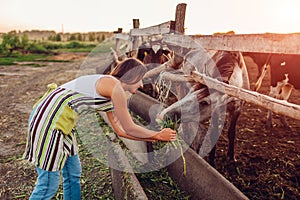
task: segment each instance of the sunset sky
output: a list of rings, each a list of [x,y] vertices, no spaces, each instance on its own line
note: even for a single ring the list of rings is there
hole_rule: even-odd
[[[175,12],[177,4],[182,3],[187,3],[185,24],[186,30],[186,34],[212,34],[216,32],[227,32],[232,30],[239,34],[244,33],[263,33],[267,32],[278,33],[283,33],[300,32],[300,0],[180,0],[153,0],[149,1],[137,0],[104,0],[44,0],[0,0],[0,32],[6,32],[12,30],[30,30],[34,29],[70,32],[109,31],[113,31],[120,27],[126,32],[132,28],[132,19],[136,18],[140,19],[140,28],[156,25],[171,20],[175,20]]]

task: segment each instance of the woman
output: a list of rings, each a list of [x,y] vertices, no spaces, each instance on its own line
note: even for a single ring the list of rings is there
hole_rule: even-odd
[[[117,135],[123,137],[135,140],[150,141],[172,141],[176,139],[176,132],[168,128],[156,132],[137,125],[133,121],[128,111],[126,95],[126,91],[134,94],[138,88],[142,87],[142,79],[147,70],[143,63],[134,58],[130,58],[122,62],[112,71],[110,75],[93,75],[83,76],[69,82],[47,93],[34,107],[29,119],[28,138],[24,158],[32,163],[36,165],[38,176],[35,188],[31,195],[30,199],[51,199],[56,193],[59,187],[60,171],[62,171],[63,179],[64,199],[80,199],[80,185],[81,167],[78,155],[78,149],[74,129],[77,117],[84,113],[98,111],[106,112],[108,118]]]

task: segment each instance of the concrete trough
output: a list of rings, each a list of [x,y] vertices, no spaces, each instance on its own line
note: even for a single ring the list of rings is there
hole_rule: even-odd
[[[110,171],[112,182],[114,197],[117,200],[129,199],[146,200],[148,199],[143,189],[133,171],[125,155],[123,150],[120,145],[116,143],[114,147],[114,150],[109,153]],[[121,166],[125,170],[117,169],[110,166]]]
[[[226,199],[235,200],[244,200],[249,199],[241,192],[231,183],[226,179],[216,170],[212,167],[203,159],[191,149],[188,149],[184,154],[186,162],[186,174],[183,174],[183,163],[181,157],[167,167],[169,174],[182,190],[186,191],[187,193],[191,195],[191,199],[200,200],[198,199],[217,200],[222,200]]]
[[[109,152],[108,158],[113,190],[115,200],[131,199],[146,200],[148,199],[143,189],[134,173],[128,160],[121,146],[117,143],[113,143]],[[132,143],[126,143],[127,139],[125,142],[123,141],[130,150],[134,152],[135,151],[146,152],[146,145],[141,141],[132,141]],[[104,113],[99,113],[106,123],[111,126],[109,121]],[[137,159],[144,162],[148,161],[148,159],[145,159],[144,156],[136,156]],[[111,135],[112,139],[117,136],[113,135]]]
[[[240,200],[249,199],[231,183],[226,179],[216,170],[212,167],[203,159],[196,153],[193,150],[189,149],[184,153],[184,155],[186,162],[186,174],[184,174],[183,163],[181,157],[167,167],[169,174],[173,180],[177,183],[180,188],[190,194],[192,199],[199,199],[224,200],[222,199]],[[148,122],[151,122],[151,115],[150,117],[152,111],[148,112],[154,105],[159,103],[158,101],[140,92],[132,96],[129,101],[129,109],[139,116],[144,119]],[[157,105],[154,107],[158,108]],[[160,105],[161,107],[164,105]]]

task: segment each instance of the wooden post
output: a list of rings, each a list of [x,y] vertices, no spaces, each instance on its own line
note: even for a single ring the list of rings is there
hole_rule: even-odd
[[[117,54],[118,57],[120,54],[120,39],[118,38],[116,38],[115,50]],[[116,34],[119,33],[122,33],[122,28],[118,28],[118,30],[113,32]]]
[[[133,39],[132,50],[137,50],[138,48],[138,36],[134,36]],[[133,19],[133,27],[134,29],[138,29],[140,26],[140,24],[139,19]]]
[[[185,3],[180,3],[182,4],[178,4],[176,8],[175,23],[175,34],[183,34],[184,36],[185,30],[184,26],[186,9],[187,4]],[[195,133],[196,130],[196,136],[194,137],[199,137],[200,134],[201,136],[201,129],[195,128],[194,123],[192,122],[188,122],[183,124],[183,131],[187,133]],[[186,89],[184,89],[180,84],[175,86],[177,95],[178,96],[178,100],[182,99],[187,93]],[[175,59],[180,60],[182,60],[183,50],[181,47],[182,46],[175,46],[174,51],[178,53],[176,54],[175,52]],[[193,142],[192,142],[191,147],[193,147],[195,151],[197,151],[195,147],[197,145]],[[187,138],[183,138],[188,141],[192,141],[192,139],[192,138],[185,137]]]
[[[140,24],[139,21],[139,19],[133,19],[133,28],[139,28]]]
[[[176,33],[180,33],[184,34],[184,25],[185,19],[186,5],[188,4],[184,3],[180,3],[182,4],[178,4],[176,8],[175,23],[175,31]]]
[[[184,3],[180,3],[182,4],[178,4],[176,8],[175,21],[175,33],[180,34],[184,34],[184,23],[185,19],[186,5],[188,4]],[[181,58],[179,58],[183,55],[179,55],[176,52],[181,52],[181,50],[180,46],[174,46],[172,50],[176,51],[175,52],[175,58],[181,60]],[[179,97],[180,100],[185,94],[183,94],[184,92],[181,87],[176,87],[177,93],[177,94]]]

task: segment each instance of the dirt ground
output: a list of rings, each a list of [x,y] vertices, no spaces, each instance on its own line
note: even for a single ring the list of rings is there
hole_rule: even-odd
[[[300,199],[300,121],[289,118],[287,120],[290,126],[290,130],[283,127],[278,116],[273,114],[273,127],[267,130],[265,126],[266,122],[267,110],[252,104],[246,103],[237,124],[237,134],[235,150],[237,162],[232,164],[226,160],[227,146],[227,142],[226,131],[220,138],[218,142],[216,168],[224,176],[246,195],[251,199]],[[245,56],[245,61],[247,66],[250,80],[251,88],[254,88],[254,84],[257,78],[257,65],[253,63],[251,58]],[[263,94],[268,94],[270,85],[270,75],[268,74],[265,78],[259,92]],[[300,91],[294,90],[288,102],[300,105]]]
[[[18,65],[6,66],[0,66],[0,92],[1,96],[0,113],[0,199],[15,199],[19,198],[28,199],[29,196],[35,184],[36,176],[35,168],[31,165],[21,159],[26,144],[27,124],[27,120],[32,107],[35,101],[47,90],[46,88],[48,84],[53,82],[59,84],[61,84],[76,77],[77,71],[79,70],[82,60],[75,60],[74,57],[68,54],[64,57],[73,59],[71,62],[47,62],[43,63],[39,62],[43,67],[35,67]]]
[[[241,116],[238,122],[238,129],[236,143],[236,154],[237,162],[233,163],[226,160],[227,142],[226,135],[222,136],[219,141],[216,156],[216,169],[247,196],[251,199],[300,199],[300,121],[295,120],[288,118],[291,129],[285,129],[281,124],[278,116],[274,116],[273,123],[273,127],[270,131],[265,128],[267,110],[256,106],[252,104],[246,103]],[[21,159],[26,143],[26,138],[27,120],[32,106],[38,97],[45,92],[47,84],[54,82],[60,84],[75,78],[78,74],[80,70],[80,66],[83,61],[83,56],[66,55],[65,56],[60,55],[61,59],[67,58],[73,60],[70,62],[49,62],[43,63],[43,67],[34,67],[17,65],[9,66],[0,66],[0,92],[1,96],[0,113],[0,199],[27,199],[35,184],[36,176],[34,167]],[[258,72],[251,60],[246,58],[246,62],[250,76],[252,87]],[[289,101],[300,105],[300,91],[293,91],[292,95]],[[264,94],[269,93],[268,76],[262,86],[260,92]]]

